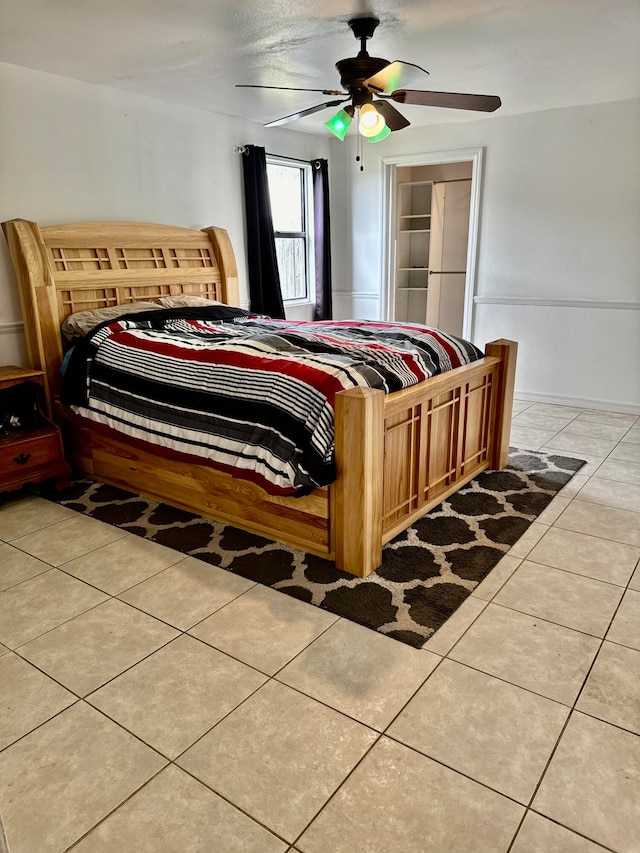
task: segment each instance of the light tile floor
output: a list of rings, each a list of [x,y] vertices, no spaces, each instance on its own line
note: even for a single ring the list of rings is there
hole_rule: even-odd
[[[0,808],[11,853],[355,853],[595,853],[599,850],[640,852],[640,417],[517,401],[511,444],[583,457],[589,461],[422,651],[415,649],[300,602],[33,496],[18,496],[0,507]]]

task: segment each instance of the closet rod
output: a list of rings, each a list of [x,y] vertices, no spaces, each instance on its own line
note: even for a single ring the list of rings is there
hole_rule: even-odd
[[[442,183],[459,182],[468,182],[472,181],[472,178],[462,178],[458,179],[450,179],[434,180],[433,183],[436,184]]]

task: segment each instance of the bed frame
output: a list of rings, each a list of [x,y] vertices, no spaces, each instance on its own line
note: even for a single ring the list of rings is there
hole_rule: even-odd
[[[23,310],[26,340],[31,366],[45,371],[50,412],[63,431],[68,462],[85,475],[218,520],[334,561],[339,568],[363,578],[381,565],[383,545],[486,468],[500,469],[507,463],[517,344],[503,339],[487,344],[485,358],[392,394],[363,387],[338,393],[335,403],[336,482],[301,498],[270,496],[257,486],[202,464],[165,458],[129,444],[125,437],[107,437],[58,401],[63,350],[59,324],[76,311],[188,293],[239,306],[239,292],[235,256],[226,230],[217,227],[198,230],[136,222],[93,222],[40,227],[32,222],[16,219],[2,224],[16,271]]]

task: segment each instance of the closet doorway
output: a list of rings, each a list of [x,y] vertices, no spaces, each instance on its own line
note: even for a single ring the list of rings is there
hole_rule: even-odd
[[[383,290],[383,318],[390,320],[422,323],[465,338],[472,338],[477,236],[479,212],[479,191],[482,148],[387,158],[383,160],[385,171],[384,221],[385,225],[385,286]]]

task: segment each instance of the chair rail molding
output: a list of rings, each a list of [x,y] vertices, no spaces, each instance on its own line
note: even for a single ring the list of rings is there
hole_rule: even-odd
[[[0,322],[0,334],[18,334],[24,332],[24,325],[22,321],[9,321],[7,322]]]
[[[478,295],[473,298],[476,305],[508,305],[542,307],[577,308],[614,309],[631,310],[640,310],[640,301],[611,300],[545,297],[532,297],[501,295]]]

